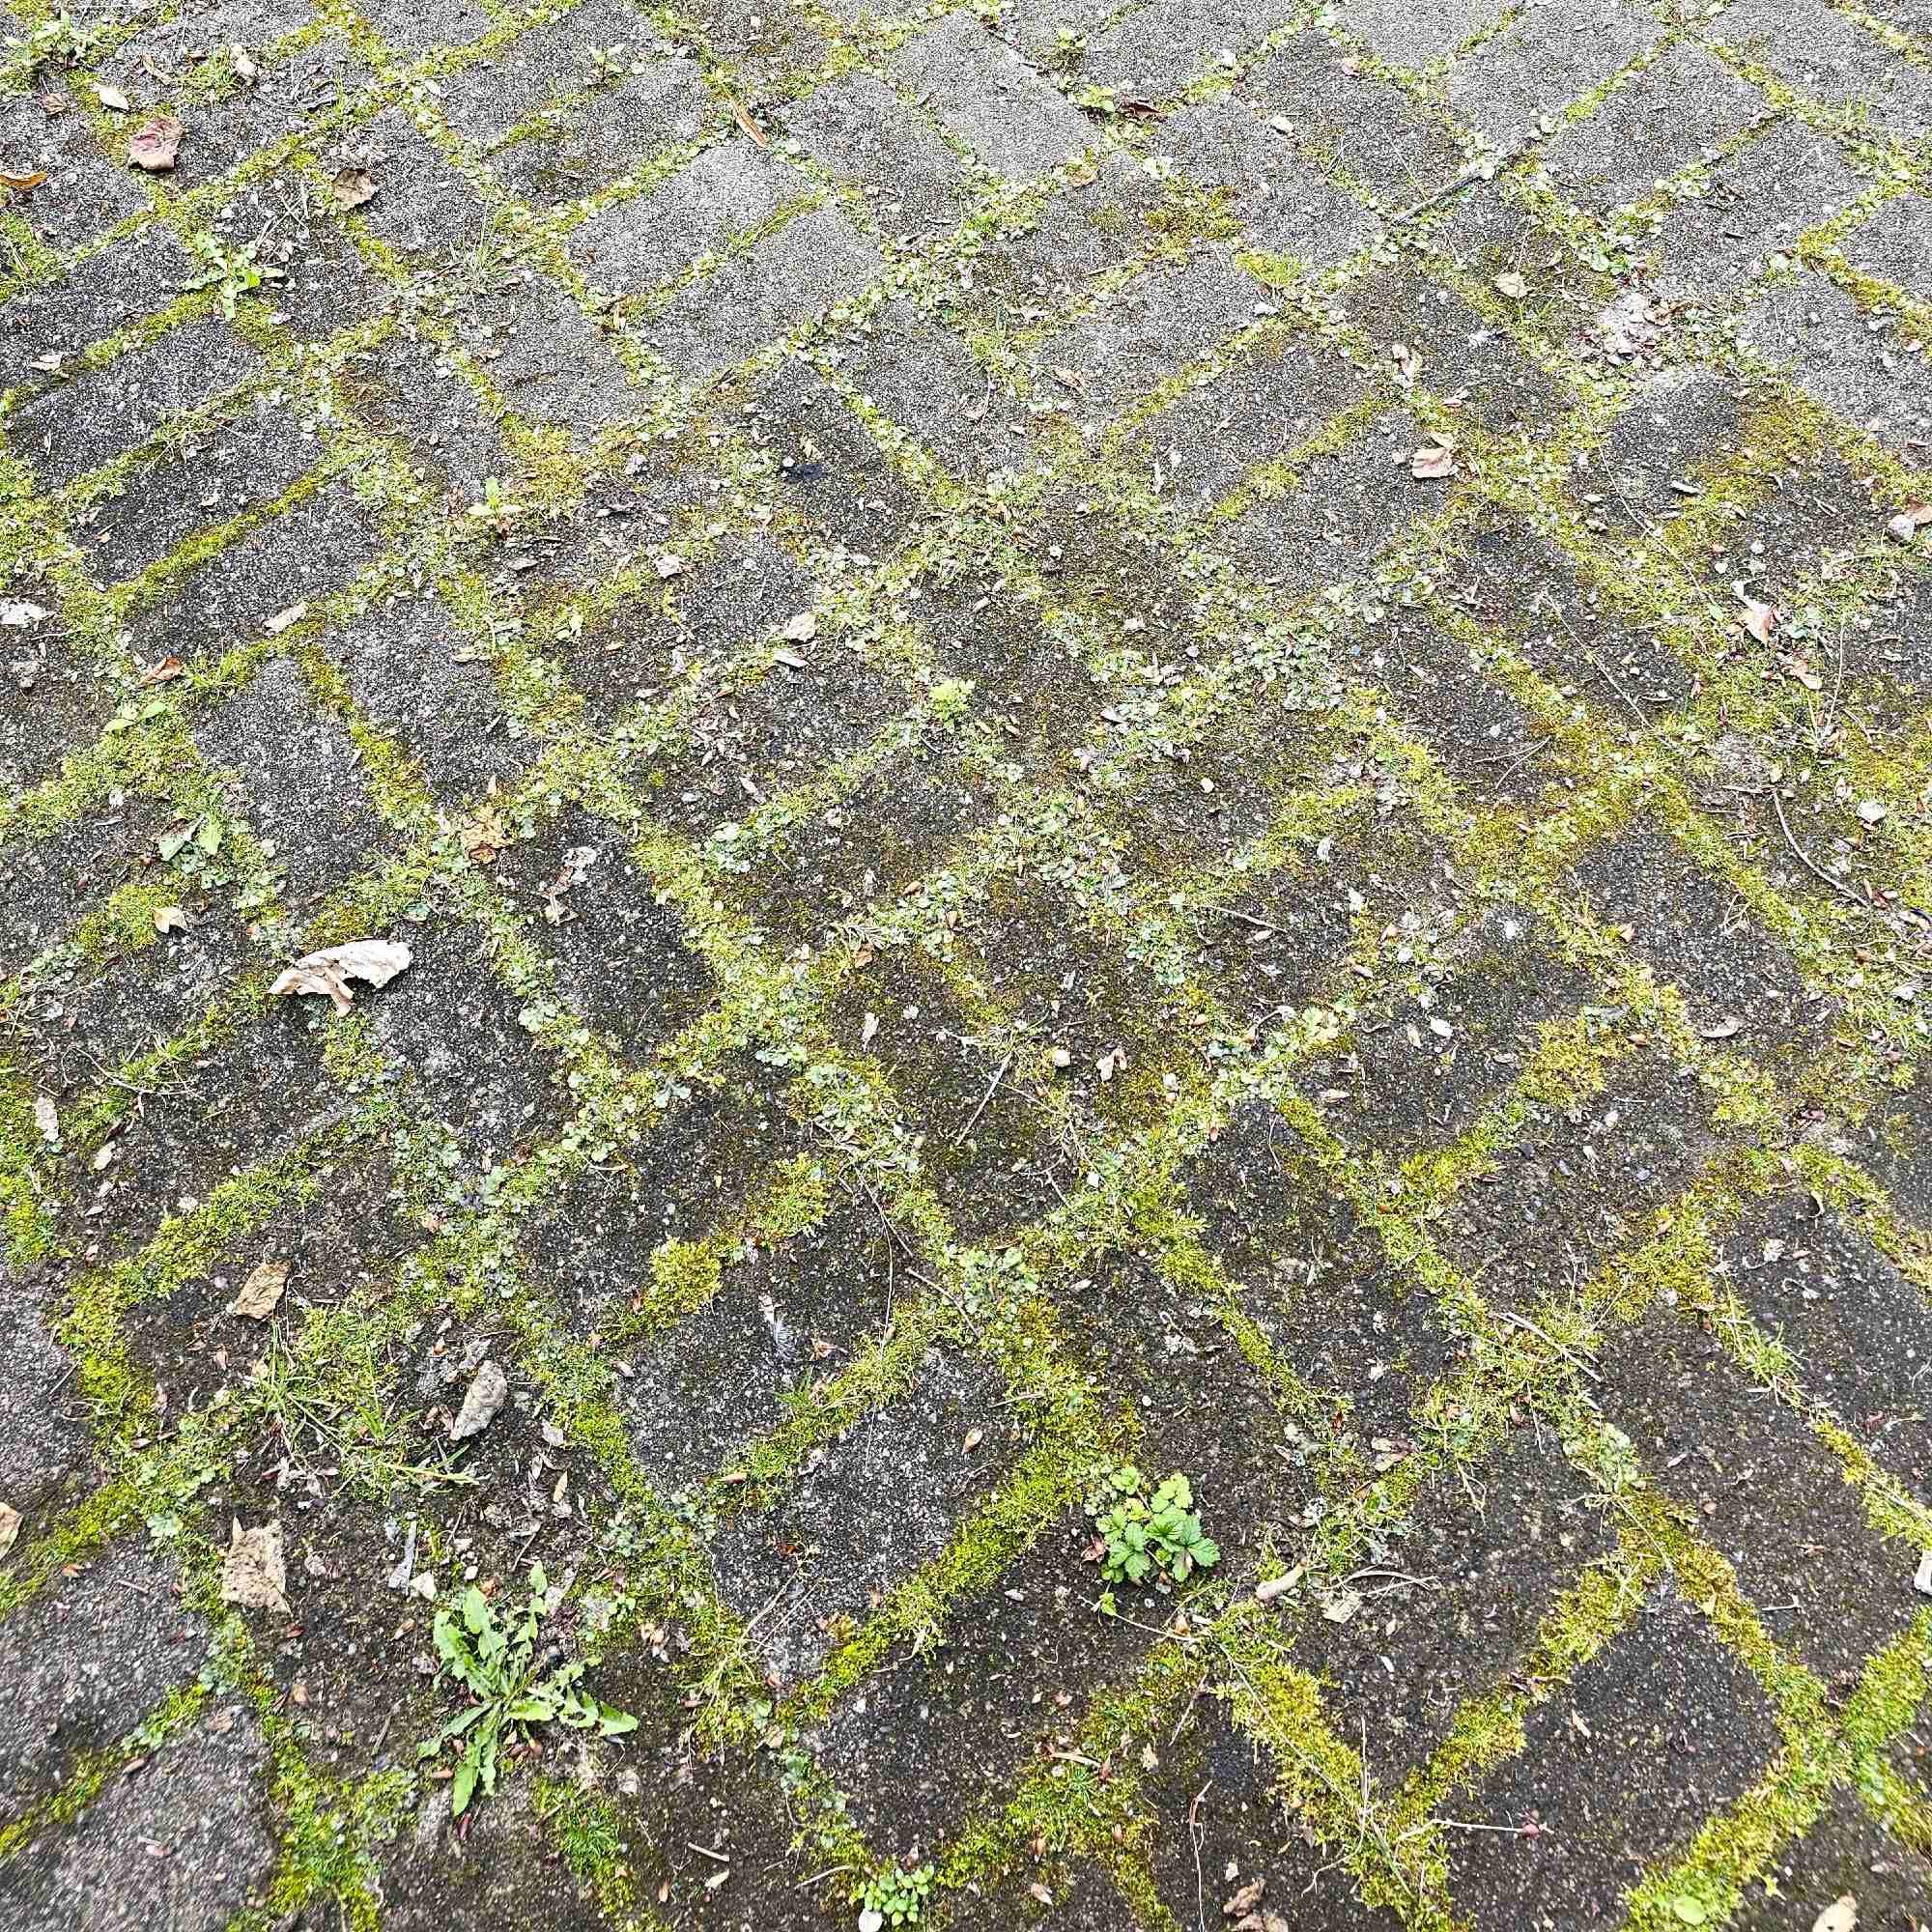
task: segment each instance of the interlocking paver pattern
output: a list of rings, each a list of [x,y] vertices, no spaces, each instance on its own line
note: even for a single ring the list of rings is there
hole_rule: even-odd
[[[1386,0],[654,7],[632,0],[7,0],[0,64],[0,1914],[17,1927],[852,1926],[867,1880],[912,1886],[938,1928],[1631,1928],[1932,1924],[1931,1611],[1913,1579],[1932,1537],[1932,730],[1926,722],[1932,392],[1932,12],[1908,0]],[[636,1730],[516,1734],[494,1793],[455,1820],[433,1618],[471,1585],[513,1604],[543,1563],[546,1644]],[[1120,1462],[1186,1473],[1221,1561],[1177,1588],[1102,1587],[1086,1498]],[[269,991],[297,954],[367,936],[405,941],[409,970],[342,1009]],[[232,1588],[230,1539],[270,1527],[286,1574],[267,1600]],[[156,115],[181,123],[171,170],[130,166],[129,139]],[[501,1407],[459,1437],[466,1395],[501,1372]],[[269,1314],[240,1312],[267,1263],[287,1276]]]

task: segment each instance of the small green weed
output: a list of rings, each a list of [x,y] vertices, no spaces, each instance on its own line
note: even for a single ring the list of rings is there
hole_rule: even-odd
[[[860,1932],[883,1932],[883,1928],[916,1923],[920,1920],[933,1882],[935,1868],[929,1863],[908,1870],[896,1865],[875,1874],[852,1889],[851,1901],[860,1907]]]
[[[101,26],[81,24],[65,9],[35,26],[26,38],[11,36],[5,41],[5,62],[0,64],[0,77],[10,86],[23,87],[29,84],[37,68],[43,65],[70,68],[87,65],[104,38]]]
[[[284,271],[279,266],[259,260],[260,240],[252,241],[230,252],[213,236],[199,234],[192,238],[191,246],[203,268],[185,284],[190,292],[214,287],[223,315],[234,317],[239,300],[259,291],[267,283],[283,279]]]
[[[1097,1547],[1094,1553],[1107,1582],[1160,1587],[1183,1581],[1196,1571],[1211,1568],[1219,1561],[1219,1547],[1204,1534],[1187,1477],[1178,1472],[1168,1476],[1150,1495],[1145,1475],[1133,1464],[1122,1463],[1104,1471],[1088,1496],[1087,1513],[1094,1520]],[[1111,1591],[1102,1594],[1099,1606],[1110,1615],[1115,1608]]]
[[[576,1687],[585,1668],[582,1662],[557,1665],[545,1673],[537,1643],[548,1582],[540,1563],[529,1571],[529,1597],[521,1618],[506,1631],[483,1591],[471,1585],[462,1598],[459,1612],[441,1608],[434,1619],[434,1645],[447,1674],[463,1686],[474,1701],[419,1748],[419,1759],[436,1758],[452,1740],[463,1739],[463,1753],[455,1772],[451,1797],[451,1816],[463,1814],[480,1783],[485,1797],[495,1793],[499,1749],[505,1739],[533,1724],[556,1721],[575,1729],[594,1729],[609,1739],[636,1729],[637,1718],[602,1705]]]

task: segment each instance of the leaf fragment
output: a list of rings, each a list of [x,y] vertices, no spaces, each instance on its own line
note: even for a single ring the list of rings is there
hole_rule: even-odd
[[[153,173],[170,172],[175,168],[178,151],[185,131],[184,124],[174,115],[158,114],[145,120],[128,140],[128,160],[138,169]]]
[[[509,1385],[504,1372],[494,1361],[485,1359],[476,1370],[449,1430],[450,1440],[461,1440],[481,1434],[495,1419],[507,1398]]]
[[[1418,480],[1433,480],[1450,477],[1456,474],[1454,445],[1451,441],[1438,437],[1432,442],[1416,450],[1410,460],[1410,472]]]
[[[348,981],[357,979],[379,989],[412,964],[411,949],[397,941],[361,940],[305,954],[278,977],[270,988],[270,996],[327,994],[338,1013],[347,1011],[354,1002]]]
[[[1855,1932],[1858,1924],[1857,1901],[1855,1895],[1846,1893],[1823,1909],[1813,1922],[1811,1932]]]
[[[4,1502],[0,1502],[0,1559],[8,1554],[17,1539],[23,1520],[22,1513]]]
[[[761,149],[769,147],[769,138],[750,113],[740,102],[733,99],[730,103],[734,120],[743,131]]]
[[[245,1608],[259,1608],[288,1611],[282,1528],[278,1520],[245,1530],[237,1519],[232,1525],[231,1543],[222,1566],[220,1591],[222,1601]]]
[[[365,168],[344,167],[335,174],[330,185],[331,195],[337,207],[346,212],[365,205],[376,195],[379,185]]]
[[[271,614],[263,620],[264,629],[271,635],[279,635],[300,621],[307,611],[308,604],[305,600]]]
[[[1775,607],[1749,596],[1740,583],[1735,590],[1743,609],[1737,621],[1747,634],[1759,641],[1768,644],[1777,620],[1777,612]]]
[[[1528,289],[1525,279],[1519,271],[1512,270],[1496,275],[1493,285],[1497,291],[1509,299],[1520,300],[1526,298]]]
[[[230,1312],[255,1320],[267,1320],[280,1303],[290,1272],[290,1264],[285,1262],[265,1261],[254,1267],[243,1282]]]
[[[0,169],[0,187],[19,192],[26,192],[44,184],[48,178],[46,170],[18,171]]]
[[[128,97],[120,88],[107,84],[97,84],[95,90],[96,96],[100,104],[112,111],[125,113],[130,108]]]

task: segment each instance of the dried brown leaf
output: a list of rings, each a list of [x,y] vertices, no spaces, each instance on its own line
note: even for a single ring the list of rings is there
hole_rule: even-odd
[[[245,1279],[231,1309],[231,1313],[256,1320],[266,1320],[281,1302],[290,1271],[289,1263],[267,1261],[256,1265]]]
[[[9,1553],[16,1541],[24,1519],[20,1512],[4,1503],[0,1503],[0,1558]]]
[[[410,966],[412,956],[408,947],[396,941],[363,940],[305,954],[280,975],[270,988],[270,996],[327,994],[338,1012],[348,1011],[354,1000],[347,982],[357,979],[378,989]]]
[[[1417,480],[1434,480],[1451,477],[1456,473],[1453,443],[1439,440],[1417,450],[1411,459],[1410,472]]]
[[[769,138],[745,107],[734,99],[730,103],[734,120],[744,132],[761,149],[768,147]]]
[[[1750,597],[1740,591],[1739,596],[1744,609],[1737,621],[1746,632],[1760,642],[1769,643],[1777,620],[1777,612],[1775,607]]]
[[[343,167],[331,180],[331,195],[339,209],[349,211],[363,206],[375,196],[379,185],[364,168]]]
[[[245,1608],[288,1610],[282,1527],[276,1520],[247,1530],[236,1520],[221,1573],[220,1593],[222,1601]]]
[[[160,113],[146,120],[129,139],[127,157],[135,166],[147,172],[167,172],[173,170],[185,129],[180,118]]]
[[[461,1440],[481,1434],[497,1416],[508,1396],[508,1382],[504,1372],[494,1361],[485,1360],[478,1368],[469,1384],[458,1412],[451,1422],[449,1433],[451,1440]]]
[[[27,192],[44,184],[49,179],[45,170],[16,171],[0,169],[0,186],[18,192]]]

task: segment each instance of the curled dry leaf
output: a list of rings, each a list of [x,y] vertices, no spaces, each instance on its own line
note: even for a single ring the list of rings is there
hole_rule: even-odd
[[[121,89],[112,85],[99,84],[95,90],[97,98],[101,105],[114,112],[127,112],[129,108],[128,99]]]
[[[682,574],[686,567],[683,557],[671,553],[665,553],[656,559],[655,567],[658,575],[662,580],[668,581]]]
[[[1493,285],[1497,291],[1509,299],[1518,300],[1523,299],[1528,294],[1527,285],[1521,273],[1512,270],[1495,276]]]
[[[127,158],[135,166],[147,172],[165,172],[173,170],[185,128],[180,119],[171,115],[154,115],[142,123],[129,140]]]
[[[499,811],[495,807],[484,805],[459,829],[459,839],[467,858],[478,866],[492,864],[502,849],[510,842],[508,830]]]
[[[305,954],[281,974],[270,987],[270,996],[327,994],[337,1012],[348,1011],[354,1000],[348,982],[357,979],[378,989],[410,966],[412,956],[408,947],[396,941],[363,940]]]
[[[0,1558],[9,1553],[16,1541],[23,1521],[22,1514],[6,1503],[0,1503]]]
[[[231,1541],[221,1571],[220,1593],[222,1601],[243,1607],[288,1611],[282,1528],[277,1520],[245,1530],[238,1520],[233,1521]]]
[[[188,923],[185,913],[179,905],[155,906],[152,914],[153,923],[156,932],[162,934],[185,929]]]
[[[307,601],[303,601],[276,612],[264,619],[264,629],[272,635],[278,635],[301,620],[308,611]]]
[[[449,1434],[452,1440],[461,1440],[481,1434],[497,1416],[508,1396],[508,1382],[504,1372],[494,1361],[486,1359],[478,1368],[469,1384],[458,1412],[451,1422]]]
[[[1846,1893],[1823,1909],[1814,1921],[1810,1932],[1856,1932],[1858,1921],[1856,1895]]]
[[[331,194],[338,208],[347,211],[361,207],[370,201],[378,191],[378,185],[364,168],[345,167],[336,173],[331,182]]]
[[[1932,503],[1914,502],[1889,519],[1887,525],[1888,533],[1901,543],[1912,543],[1919,528],[1932,521]]]
[[[258,1264],[245,1279],[231,1309],[231,1313],[256,1320],[266,1320],[281,1302],[290,1271],[289,1263],[269,1261]]]
[[[1266,1579],[1257,1584],[1255,1592],[1257,1600],[1265,1603],[1272,1602],[1292,1589],[1298,1579],[1298,1572],[1293,1571],[1278,1577]]]
[[[141,684],[145,686],[173,680],[185,674],[185,666],[179,656],[169,655],[144,669],[140,678]]]
[[[19,171],[0,169],[0,187],[19,192],[26,192],[44,184],[49,179],[45,170]]]
[[[1456,473],[1453,443],[1440,439],[1418,449],[1411,458],[1410,467],[1411,473],[1417,480],[1433,480],[1450,477]]]
[[[744,132],[761,149],[769,146],[769,138],[743,105],[733,99],[731,105],[734,120]]]
[[[783,635],[789,640],[795,642],[808,642],[816,638],[817,630],[815,614],[808,610],[791,617],[784,626]]]
[[[1738,621],[1746,632],[1760,642],[1769,643],[1777,619],[1776,608],[1746,595],[1740,590],[1739,594],[1743,610]]]

